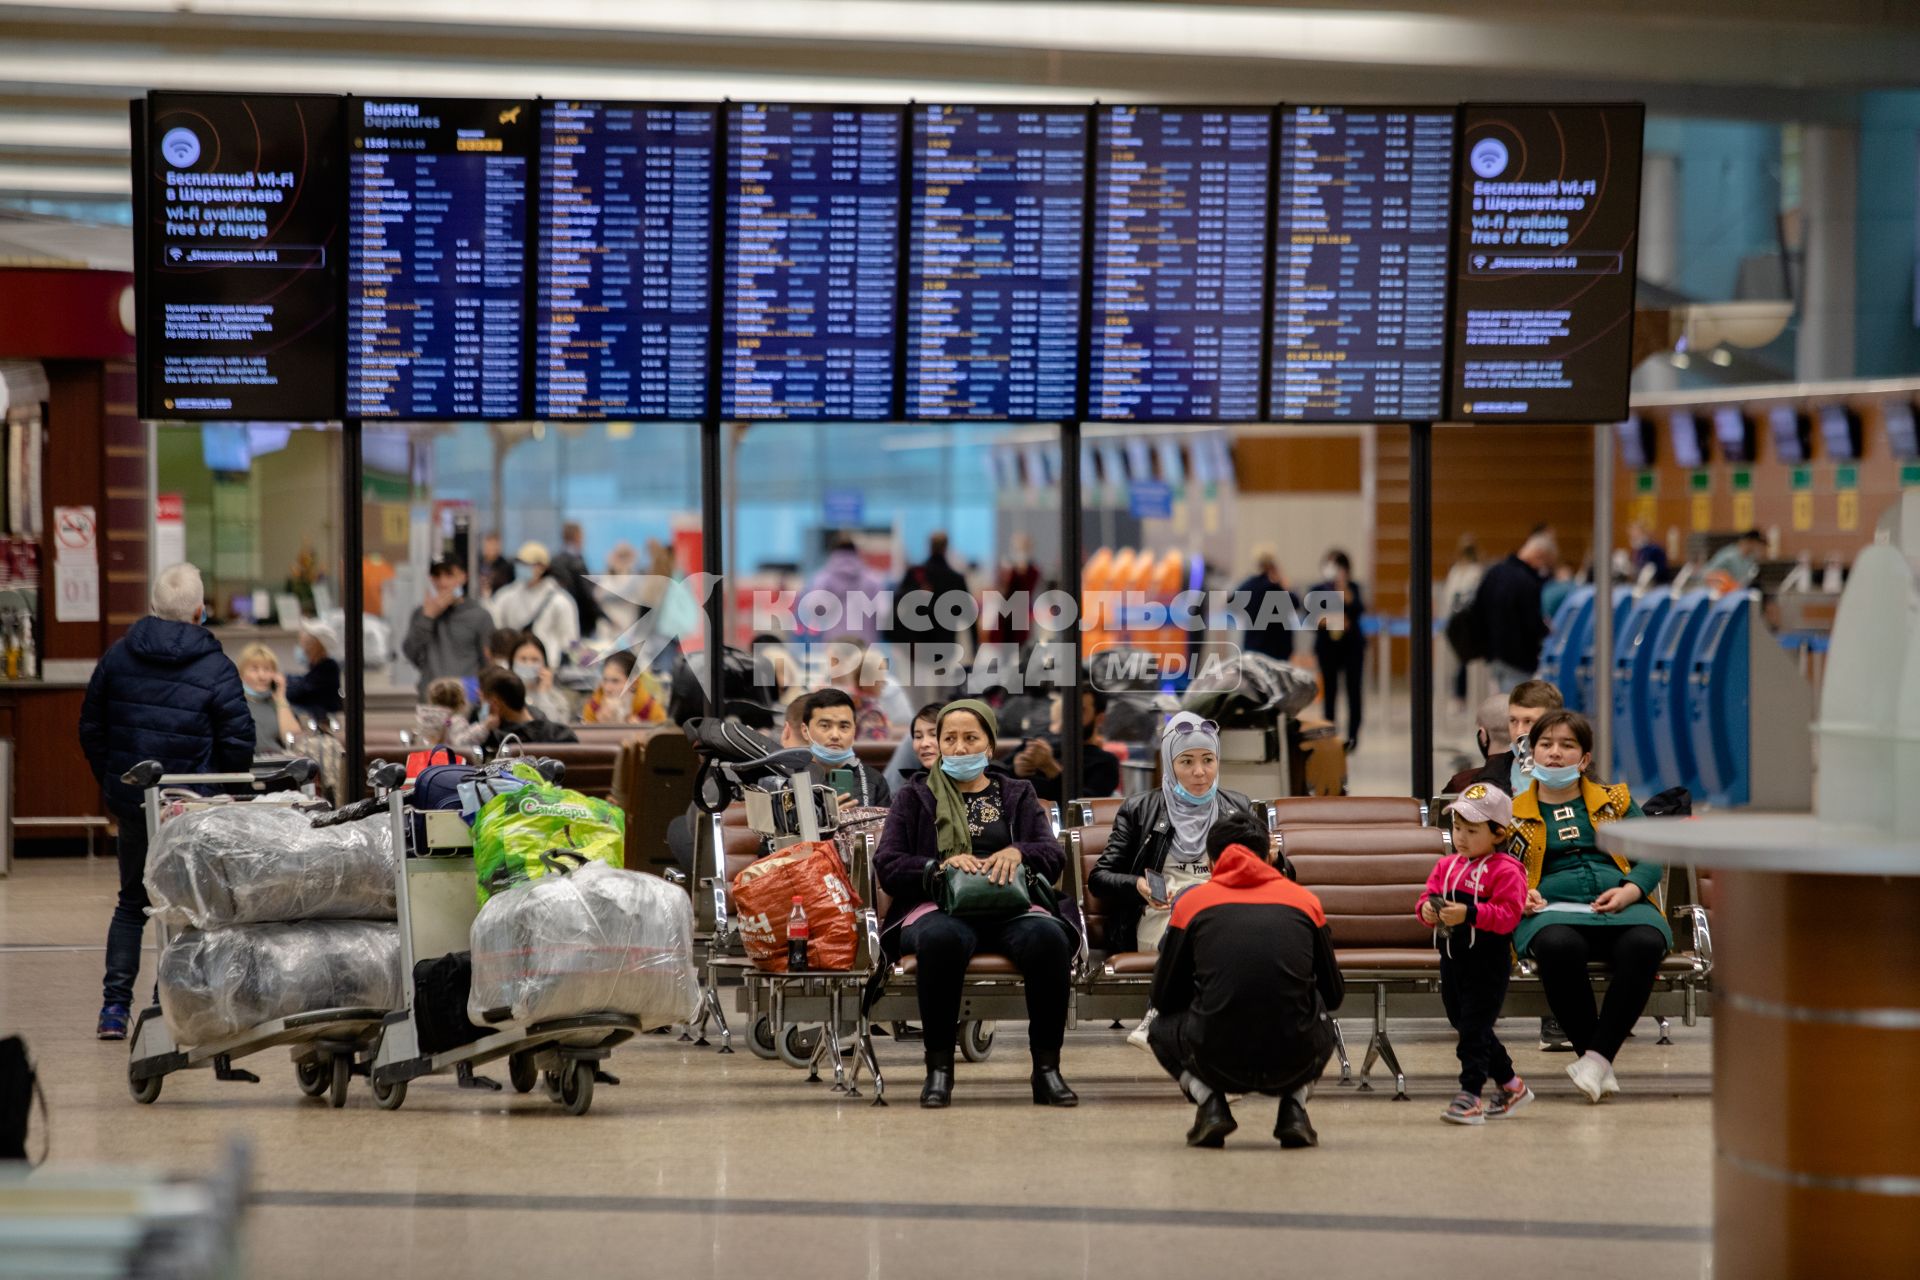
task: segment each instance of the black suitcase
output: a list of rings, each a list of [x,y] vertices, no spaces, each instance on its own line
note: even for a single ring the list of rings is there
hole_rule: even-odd
[[[415,996],[414,1018],[421,1051],[428,1054],[444,1052],[476,1041],[488,1033],[486,1028],[476,1026],[468,1020],[467,1006],[472,984],[471,952],[462,951],[416,962],[414,970]]]

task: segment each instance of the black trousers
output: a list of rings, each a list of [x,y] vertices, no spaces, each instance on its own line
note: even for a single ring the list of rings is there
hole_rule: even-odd
[[[1578,1054],[1593,1050],[1612,1062],[1648,1002],[1667,944],[1659,930],[1650,925],[1606,926],[1552,924],[1536,932],[1530,945],[1550,1007]],[[1592,960],[1608,964],[1613,974],[1598,1012],[1587,966]]]
[[[118,829],[119,892],[107,935],[103,1004],[130,1006],[140,966],[149,901],[144,886],[144,871],[148,845],[145,815],[141,810],[124,811],[117,808],[113,810]]]
[[[955,1049],[964,975],[973,956],[978,953],[1005,955],[1023,975],[1029,1024],[1030,1049],[1035,1065],[1057,1065],[1063,1041],[1070,996],[1072,950],[1066,926],[1050,915],[1031,914],[994,924],[964,921],[935,910],[903,930],[903,952],[918,956],[917,993],[927,1057],[950,1060]]]
[[[1348,717],[1345,738],[1356,742],[1362,725],[1365,678],[1365,643],[1344,643],[1337,645],[1316,641],[1315,654],[1324,685],[1324,712],[1328,720],[1338,723],[1336,704],[1343,681],[1345,686]]]
[[[1497,1036],[1496,1027],[1511,978],[1510,938],[1485,934],[1469,949],[1464,928],[1455,930],[1453,955],[1441,952],[1440,969],[1441,993],[1448,1020],[1457,1033],[1456,1053],[1461,1065],[1459,1083],[1462,1091],[1479,1096],[1490,1078],[1500,1085],[1516,1076],[1512,1059]]]
[[[1171,1013],[1158,1013],[1147,1030],[1149,1046],[1165,1071],[1177,1081],[1186,1072],[1216,1092],[1285,1096],[1319,1079],[1332,1055],[1334,1042],[1331,1026],[1323,1019],[1313,1040],[1301,1046],[1301,1054],[1290,1061],[1278,1061],[1255,1069],[1242,1064],[1227,1064],[1210,1058],[1195,1040],[1192,1010]]]

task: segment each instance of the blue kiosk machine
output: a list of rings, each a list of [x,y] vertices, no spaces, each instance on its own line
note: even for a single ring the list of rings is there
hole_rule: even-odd
[[[1766,810],[1804,812],[1812,807],[1811,733],[1803,730],[1813,721],[1812,689],[1762,617],[1759,593],[1737,590],[1711,602],[1705,612],[1684,681],[1686,719],[1675,727],[1690,735],[1692,751],[1702,788],[1694,795],[1717,807],[1755,806]]]

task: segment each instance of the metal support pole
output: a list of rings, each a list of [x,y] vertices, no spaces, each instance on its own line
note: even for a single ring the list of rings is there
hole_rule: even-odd
[[[701,423],[700,478],[701,482],[702,570],[713,584],[705,604],[706,622],[706,690],[709,715],[720,716],[724,700],[723,663],[725,649],[726,592],[730,585],[724,578],[724,512],[722,464],[722,424],[715,419]]]
[[[1061,521],[1061,587],[1081,610],[1083,558],[1081,444],[1081,424],[1077,419],[1060,424],[1061,478],[1060,493]],[[1064,640],[1071,648],[1071,660],[1067,665],[1068,683],[1062,687],[1062,799],[1079,798],[1083,777],[1083,735],[1080,692],[1082,678],[1080,650],[1081,634],[1078,619]]]
[[[342,536],[342,573],[344,714],[343,773],[339,801],[344,804],[359,800],[365,792],[365,718],[364,587],[364,502],[362,422],[356,418],[343,421],[341,482]]]
[[[1409,671],[1412,768],[1411,781],[1413,796],[1423,800],[1433,796],[1433,644],[1432,611],[1433,589],[1432,518],[1432,422],[1409,422],[1410,555],[1409,574]]]
[[[1594,509],[1591,558],[1596,592],[1592,675],[1593,705],[1587,710],[1596,736],[1591,769],[1596,776],[1612,779],[1616,774],[1612,747],[1613,669],[1615,622],[1611,560],[1614,539],[1613,522],[1615,441],[1612,424],[1594,425]]]

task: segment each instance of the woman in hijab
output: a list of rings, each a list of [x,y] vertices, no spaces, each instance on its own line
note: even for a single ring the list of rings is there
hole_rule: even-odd
[[[1211,867],[1206,850],[1208,833],[1218,816],[1230,810],[1250,811],[1248,797],[1219,788],[1218,727],[1188,712],[1179,712],[1165,725],[1160,744],[1161,788],[1130,797],[1116,812],[1105,850],[1090,877],[1090,889],[1107,904],[1106,933],[1109,953],[1156,951],[1171,915],[1171,899],[1184,888],[1209,879]]]
[[[1065,854],[1030,783],[987,768],[996,748],[997,720],[986,703],[966,698],[938,712],[938,760],[925,776],[910,778],[894,796],[874,860],[879,886],[892,898],[881,937],[889,962],[903,955],[917,956],[917,987],[927,1073],[920,1105],[938,1109],[950,1104],[963,979],[974,955],[1004,955],[1024,977],[1032,1061],[1031,1092],[1035,1105],[1072,1106],[1078,1102],[1059,1070],[1079,928],[1077,906],[1048,892],[1065,868]],[[991,886],[1030,885],[1026,903],[949,915],[941,889],[975,875]]]

